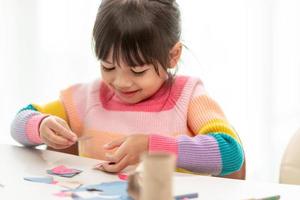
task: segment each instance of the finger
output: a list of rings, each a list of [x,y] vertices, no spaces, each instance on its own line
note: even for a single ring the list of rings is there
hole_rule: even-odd
[[[50,120],[49,123],[50,128],[57,134],[58,134],[65,138],[74,142],[77,140],[77,136],[71,131],[66,128],[57,121],[55,120]]]
[[[110,150],[115,148],[121,146],[122,144],[126,139],[126,137],[122,137],[124,138],[120,138],[112,141],[113,142],[108,143],[103,146],[106,150]]]
[[[114,153],[109,153],[105,154],[106,159],[111,162],[117,163],[127,155],[127,151],[126,151],[124,146],[121,145]]]
[[[57,117],[58,118],[56,118],[59,124],[60,124],[68,130],[69,130],[73,137],[75,137],[77,141],[77,137],[78,138],[76,133],[73,132],[66,121],[62,119]]]
[[[69,147],[71,145],[59,145],[52,142],[46,138],[44,136],[43,141],[46,145],[55,149],[64,149]]]
[[[60,145],[65,145],[63,146],[70,145],[74,144],[75,143],[71,141],[62,137],[63,136],[58,135],[49,128],[46,128],[45,130],[47,139],[53,143]]]
[[[69,126],[66,121],[58,117],[55,117],[55,120],[61,125],[66,128],[66,129],[71,130]]]
[[[129,162],[127,161],[129,161],[128,156],[125,156],[121,161],[115,164],[111,164],[105,163],[102,165],[103,170],[109,172],[119,172],[126,168],[127,167]]]

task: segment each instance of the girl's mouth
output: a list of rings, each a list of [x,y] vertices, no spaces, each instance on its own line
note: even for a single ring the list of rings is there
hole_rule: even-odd
[[[132,97],[140,91],[141,90],[136,90],[132,91],[118,91],[118,93],[121,97],[128,98]]]

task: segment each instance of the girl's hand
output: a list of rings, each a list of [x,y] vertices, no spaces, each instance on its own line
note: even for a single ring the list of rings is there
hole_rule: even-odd
[[[77,137],[76,134],[72,132],[67,123],[67,122],[60,118],[55,116],[49,116],[42,120],[42,121],[39,128],[40,135],[42,142],[51,147],[55,149],[63,149],[67,148],[72,145],[77,141]]]
[[[104,144],[104,149],[109,150],[111,150],[117,148],[117,150],[112,154],[106,154],[106,158],[109,162],[102,164],[101,170],[102,169],[108,172],[119,172],[125,168],[129,165],[137,164],[139,162],[140,156],[140,155],[148,150],[148,137],[149,136],[140,134],[138,135],[133,135],[112,141],[112,142],[105,145]]]

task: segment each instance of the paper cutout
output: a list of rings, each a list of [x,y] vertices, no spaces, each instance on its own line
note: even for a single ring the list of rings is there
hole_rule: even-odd
[[[58,185],[69,189],[75,189],[79,188],[82,184],[77,182],[59,182]]]
[[[102,167],[103,163],[100,163],[96,164],[93,168],[93,169],[102,170]]]
[[[58,181],[56,185],[69,189],[75,189],[79,188],[82,184],[80,182],[74,181],[60,181],[59,183]]]
[[[64,192],[62,191],[60,192],[52,194],[59,197],[72,197],[72,194],[74,193],[70,192]]]
[[[52,170],[47,170],[47,173],[51,175],[56,175],[62,177],[71,178],[78,174],[79,173],[67,174],[56,174],[51,171]]]
[[[33,182],[44,183],[49,184],[53,184],[53,177],[24,177],[24,180]]]
[[[198,198],[198,193],[188,193],[190,194],[186,194],[178,195],[174,197],[175,199],[176,200],[180,200],[191,199]]]
[[[71,174],[81,172],[81,170],[74,169],[68,168],[63,165],[59,165],[61,166],[58,166],[52,169],[51,171],[56,174]]]
[[[83,186],[77,189],[73,190],[64,190],[73,192],[73,196],[72,196],[74,200],[81,200],[85,199],[94,200],[103,200],[107,199],[122,200],[131,200],[127,193],[127,182],[123,181],[118,181],[114,182],[111,182],[98,184],[92,185]],[[86,193],[92,193],[90,197],[86,198]],[[82,194],[84,195],[79,195]]]
[[[76,169],[68,168],[63,165],[59,165],[61,166],[58,166],[50,170],[47,170],[47,173],[51,175],[56,175],[58,176],[70,178],[73,177],[78,174],[82,172],[81,170]]]
[[[101,162],[97,164],[92,168],[94,169],[103,171],[101,170],[103,170],[102,165],[106,163],[111,163],[107,161],[102,161],[104,162]]]
[[[118,176],[120,180],[127,180],[128,179],[128,175],[124,173],[119,173]]]

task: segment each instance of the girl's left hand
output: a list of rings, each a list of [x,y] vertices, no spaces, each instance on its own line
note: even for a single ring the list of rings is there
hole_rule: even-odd
[[[117,150],[112,154],[106,154],[106,158],[109,162],[102,164],[101,170],[102,169],[108,172],[119,172],[125,168],[129,165],[137,164],[139,162],[140,156],[140,155],[148,150],[148,135],[145,135],[140,134],[136,135],[133,135],[129,136],[119,139],[113,141],[105,145],[104,144],[104,149],[107,150],[111,150],[117,148]]]

